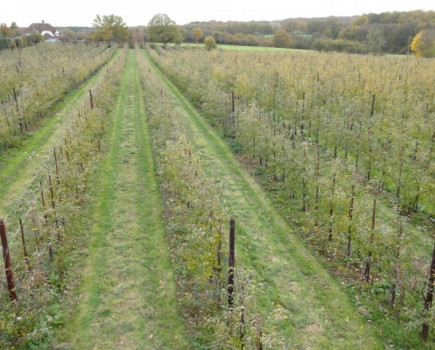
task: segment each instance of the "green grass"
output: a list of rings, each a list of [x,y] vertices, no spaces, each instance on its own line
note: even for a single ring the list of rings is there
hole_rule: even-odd
[[[82,249],[88,255],[73,268],[83,272],[80,285],[76,290],[74,300],[68,307],[77,309],[59,337],[59,341],[64,348],[134,349],[171,349],[188,347],[182,319],[178,313],[174,278],[162,221],[162,210],[156,177],[149,134],[145,118],[145,108],[134,55],[130,49],[123,77],[120,100],[116,103],[114,119],[107,140],[107,152],[89,186],[94,204],[89,208],[88,243]]]
[[[327,272],[323,263],[316,259],[276,210],[262,189],[233,156],[231,150],[194,109],[173,84],[153,65],[167,88],[175,97],[179,105],[184,109],[188,125],[196,137],[192,140],[205,162],[204,171],[220,185],[229,215],[234,216],[237,220],[237,254],[239,263],[250,270],[256,271],[254,278],[263,284],[265,291],[263,295],[258,295],[259,308],[265,313],[270,313],[280,304],[288,314],[287,318],[276,323],[277,334],[285,338],[288,346],[297,348],[302,347],[321,349],[331,348],[338,349],[346,349],[353,347],[364,349],[382,349],[384,346],[375,329],[360,314],[336,279]]]

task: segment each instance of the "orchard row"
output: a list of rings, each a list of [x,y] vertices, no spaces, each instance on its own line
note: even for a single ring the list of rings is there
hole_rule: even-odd
[[[434,227],[435,165],[433,161],[435,137],[435,108],[432,88],[435,82],[434,60],[427,60],[332,54],[250,53],[221,51],[207,52],[195,50],[148,50],[152,58],[214,125],[222,130],[253,172],[257,174],[287,218],[297,227],[302,237],[312,244],[329,261],[345,268],[367,299],[376,299],[385,311],[386,318],[392,313],[410,328],[433,322],[433,314],[427,312],[427,304],[421,299],[422,291],[426,292],[432,252]]]
[[[93,85],[91,96],[86,92],[76,103],[76,109],[65,118],[58,130],[58,142],[35,172],[31,181],[18,198],[10,198],[9,213],[3,213],[9,242],[8,249],[11,259],[11,267],[14,277],[14,290],[2,290],[0,302],[1,313],[0,328],[2,335],[0,343],[7,347],[35,343],[46,337],[46,333],[57,321],[56,315],[41,314],[41,310],[48,307],[65,287],[64,268],[68,265],[67,254],[74,245],[77,233],[73,231],[74,223],[86,199],[87,179],[93,168],[94,161],[101,151],[101,139],[104,133],[107,116],[112,107],[113,99],[116,95],[123,70],[127,51],[127,47],[109,63]],[[19,300],[11,304],[10,299]],[[1,278],[5,276],[3,270]]]
[[[61,100],[66,93],[78,87],[81,82],[88,78],[114,55],[114,48],[108,48],[104,45],[55,45],[45,44],[18,50],[0,52],[0,74],[2,81],[0,88],[0,151],[18,145],[28,131],[33,130],[36,123],[51,113],[50,109]]]
[[[256,309],[257,299],[261,293],[261,286],[253,280],[250,274],[230,251],[228,235],[230,221],[221,192],[214,179],[207,177],[204,171],[205,163],[195,143],[195,137],[187,126],[185,112],[179,106],[174,97],[167,92],[166,88],[142,52],[137,49],[137,60],[139,64],[147,109],[148,122],[152,137],[154,153],[164,201],[167,232],[178,288],[178,296],[188,330],[197,341],[210,347],[249,348],[257,348],[262,345],[272,347],[279,347],[281,339],[267,321],[273,318],[271,309],[270,314],[263,315]]]

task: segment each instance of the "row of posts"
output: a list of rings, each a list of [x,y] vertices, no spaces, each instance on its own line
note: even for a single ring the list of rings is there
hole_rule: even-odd
[[[14,301],[17,300],[16,290],[11,262],[10,252],[7,238],[6,227],[4,219],[0,219],[0,234],[3,251],[3,255],[4,259],[6,276],[10,299]],[[231,218],[230,221],[229,250],[228,284],[228,305],[232,308],[234,297],[234,281],[235,259],[235,219]],[[19,218],[21,236],[23,245],[24,257],[26,263],[26,267],[29,268],[29,260],[26,248],[24,232],[22,220]]]
[[[0,218],[0,234],[4,260],[6,277],[10,299],[13,301],[17,300],[16,290],[11,262],[10,252],[7,239],[6,228],[4,220]],[[234,282],[235,260],[235,219],[231,217],[230,222],[229,247],[228,283],[227,285],[228,305],[232,310],[234,299]],[[429,276],[429,282],[427,294],[424,301],[424,306],[426,313],[431,310],[434,292],[435,272],[435,246],[434,248]],[[20,218],[20,230],[22,239],[25,263],[27,268],[29,268],[29,259],[27,254],[22,220]],[[428,340],[429,326],[428,322],[424,322],[422,329],[422,337],[425,342]]]

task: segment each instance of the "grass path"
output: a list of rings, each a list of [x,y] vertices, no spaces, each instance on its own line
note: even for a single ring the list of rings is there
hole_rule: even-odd
[[[98,80],[100,75],[98,72],[82,85],[79,89],[71,91],[62,102],[57,105],[54,115],[45,119],[40,127],[30,132],[25,139],[21,147],[11,149],[0,154],[0,217],[5,217],[13,203],[12,199],[18,198],[22,192],[31,182],[35,173],[42,164],[45,158],[52,150],[55,145],[59,143],[60,126],[67,120],[69,115],[76,112],[76,107],[77,103],[92,87]],[[98,71],[101,72],[105,65]],[[112,60],[117,56],[115,55]]]
[[[374,328],[360,316],[356,308],[350,301],[338,283],[304,245],[292,228],[284,220],[274,208],[264,192],[233,156],[229,148],[195,110],[170,81],[153,65],[167,88],[174,96],[185,112],[187,122],[196,137],[194,141],[206,164],[205,169],[206,173],[220,183],[224,200],[230,214],[237,219],[237,249],[238,261],[244,266],[254,270],[261,282],[265,284],[267,292],[260,299],[260,305],[270,312],[277,305],[281,305],[288,313],[289,317],[280,323],[277,332],[287,340],[289,348],[336,349],[383,349],[384,347]]]
[[[123,77],[120,98],[116,106],[114,121],[109,131],[108,148],[95,177],[89,184],[90,194],[94,200],[91,210],[93,225],[89,229],[89,239],[86,258],[82,265],[83,272],[82,281],[77,293],[77,309],[63,331],[63,348],[84,349],[178,349],[187,347],[182,319],[178,314],[174,279],[162,221],[162,207],[155,172],[150,139],[145,117],[145,107],[134,52],[130,49]]]

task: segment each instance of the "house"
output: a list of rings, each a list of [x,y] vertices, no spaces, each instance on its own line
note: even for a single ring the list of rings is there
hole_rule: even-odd
[[[62,38],[62,33],[58,30],[57,30],[51,25],[42,21],[42,23],[33,23],[28,27],[26,28],[21,32],[25,35],[29,35],[34,32],[37,32],[42,35],[45,41],[52,42],[58,41]]]

